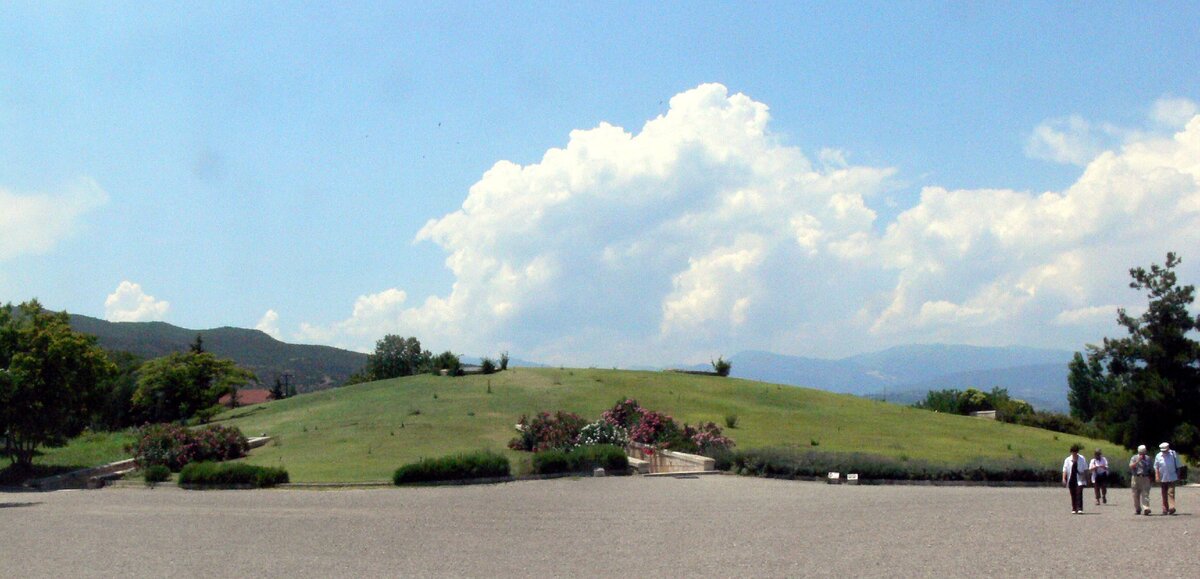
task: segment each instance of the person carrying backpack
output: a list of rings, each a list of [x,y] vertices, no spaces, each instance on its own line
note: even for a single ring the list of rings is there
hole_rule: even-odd
[[[1170,449],[1169,443],[1164,442],[1160,444],[1160,451],[1156,456],[1154,464],[1156,479],[1161,488],[1163,507],[1162,515],[1176,515],[1176,506],[1175,487],[1179,477],[1180,464],[1177,453]]]

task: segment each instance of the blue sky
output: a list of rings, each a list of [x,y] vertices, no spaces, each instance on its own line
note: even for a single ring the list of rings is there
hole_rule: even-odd
[[[429,348],[481,355],[505,349],[528,359],[607,366],[695,361],[750,348],[833,357],[914,341],[1074,348],[1114,332],[1115,308],[1141,301],[1124,284],[1127,269],[1181,251],[1184,281],[1200,281],[1195,226],[1200,220],[1200,171],[1190,159],[1200,140],[1195,104],[1200,95],[1200,8],[1188,3],[1106,5],[873,3],[854,11],[842,3],[604,3],[582,8],[554,3],[342,6],[111,3],[0,3],[0,301],[39,299],[49,307],[118,320],[162,320],[190,328],[257,325],[283,339],[365,349],[386,332],[419,336]]]

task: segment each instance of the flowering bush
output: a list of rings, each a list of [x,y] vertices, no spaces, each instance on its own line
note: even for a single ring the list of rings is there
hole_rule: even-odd
[[[627,398],[617,402],[612,408],[602,413],[601,420],[586,425],[577,415],[560,411],[553,416],[543,411],[531,420],[524,415],[516,426],[522,433],[508,444],[511,449],[539,452],[547,450],[568,450],[573,447],[590,447],[600,445],[611,445],[622,447],[634,442],[653,448],[667,448],[684,452],[710,453],[727,450],[735,446],[731,439],[723,435],[721,428],[712,422],[701,423],[693,427],[685,424],[681,427],[667,414],[646,409],[633,399]]]
[[[151,424],[138,430],[136,443],[129,448],[139,468],[146,468],[153,465],[164,465],[176,473],[185,465],[192,462],[229,460],[245,456],[249,449],[248,441],[237,428],[212,425],[200,429],[192,430],[174,424]]]
[[[669,415],[639,407],[639,417],[636,423],[630,430],[630,439],[635,442],[651,445],[656,445],[664,448],[668,447],[677,446],[680,431],[678,426]]]
[[[729,438],[723,435],[721,428],[712,422],[698,424],[695,428],[685,424],[684,429],[684,436],[694,444],[698,453],[707,455],[716,451],[728,450],[734,446],[734,442]]]
[[[510,449],[538,452],[551,449],[568,449],[576,445],[580,432],[586,423],[584,419],[573,413],[559,411],[552,415],[546,412],[540,412],[532,420],[523,414],[517,425],[520,435],[510,441],[508,445]]]
[[[602,420],[616,426],[622,427],[630,431],[640,418],[642,409],[639,403],[633,399],[626,398],[625,400],[617,402],[612,409],[605,411],[602,415]]]
[[[613,445],[623,447],[629,442],[629,435],[625,427],[612,424],[604,420],[600,420],[586,425],[581,429],[577,439],[576,446]]]

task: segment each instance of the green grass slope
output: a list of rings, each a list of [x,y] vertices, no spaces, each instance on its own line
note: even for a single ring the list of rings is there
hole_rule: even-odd
[[[936,413],[821,391],[734,379],[655,372],[519,368],[488,376],[453,378],[422,376],[376,382],[325,391],[226,412],[220,420],[239,427],[249,436],[264,433],[276,437],[276,442],[254,451],[248,463],[286,467],[294,482],[387,480],[398,466],[422,458],[485,448],[501,450],[515,434],[514,425],[521,414],[563,409],[594,419],[621,397],[635,397],[646,407],[668,413],[680,422],[712,421],[722,425],[726,414],[738,414],[738,428],[725,430],[741,448],[788,445],[810,448],[813,440],[821,451],[855,451],[956,464],[980,457],[1027,458],[1056,469],[1074,441],[1122,458],[1125,452],[1112,443],[997,422]],[[519,463],[527,460],[527,454],[504,450]]]

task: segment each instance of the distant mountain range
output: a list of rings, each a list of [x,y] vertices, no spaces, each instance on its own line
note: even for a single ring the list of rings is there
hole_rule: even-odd
[[[924,398],[929,389],[964,388],[972,387],[987,390],[997,386],[1008,389],[1011,395],[1029,402],[1039,409],[1062,411],[1067,409],[1067,365],[1074,354],[1068,351],[1019,347],[982,347],[959,345],[932,344],[899,346],[882,351],[833,360],[784,355],[760,351],[741,352],[731,358],[732,376],[761,381],[809,387],[903,403],[911,403]],[[709,369],[708,365],[694,365],[683,369]]]
[[[95,335],[101,347],[114,351],[126,351],[147,359],[185,350],[194,342],[197,335],[202,337],[204,348],[218,356],[231,359],[241,366],[255,372],[263,386],[271,386],[276,375],[290,374],[290,382],[301,393],[342,385],[352,373],[363,368],[368,360],[366,354],[325,346],[288,344],[277,340],[258,330],[227,327],[202,330],[185,329],[162,322],[110,322],[73,313],[70,317],[72,327],[79,332]]]

